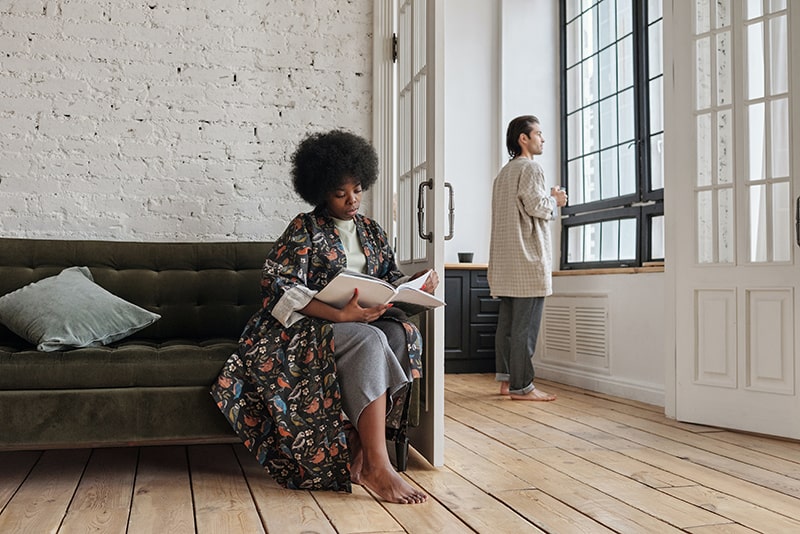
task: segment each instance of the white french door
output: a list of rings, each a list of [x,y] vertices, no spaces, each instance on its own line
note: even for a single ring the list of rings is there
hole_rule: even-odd
[[[678,420],[795,438],[800,438],[800,268],[795,222],[795,202],[800,189],[797,149],[800,135],[800,95],[798,55],[790,56],[792,28],[800,30],[800,3],[778,0],[670,0],[664,11],[670,44],[666,47],[674,89],[665,93],[667,198],[665,202],[669,240],[674,244],[667,258],[667,270],[672,272],[675,318],[675,414]]]
[[[376,2],[375,26],[376,30],[375,67],[379,77],[375,98],[385,97],[386,102],[377,105],[373,137],[382,140],[378,148],[381,159],[394,164],[383,166],[395,179],[395,191],[385,191],[383,199],[376,199],[385,212],[391,213],[392,195],[396,195],[394,235],[398,262],[405,273],[410,274],[429,268],[435,269],[440,276],[439,297],[444,295],[444,237],[446,232],[444,223],[445,189],[443,173],[443,92],[441,83],[443,68],[443,0],[394,0],[390,11],[386,3]],[[411,445],[434,466],[443,466],[444,420],[444,316],[443,307],[427,312],[424,322],[424,370],[422,383],[420,425],[409,432]]]

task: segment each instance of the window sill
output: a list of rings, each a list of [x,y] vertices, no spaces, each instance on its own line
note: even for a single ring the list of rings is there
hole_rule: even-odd
[[[595,275],[629,274],[650,273],[655,273],[664,272],[664,262],[651,262],[639,267],[600,268],[592,269],[583,269],[556,271],[552,273],[554,277],[559,276],[572,276]]]

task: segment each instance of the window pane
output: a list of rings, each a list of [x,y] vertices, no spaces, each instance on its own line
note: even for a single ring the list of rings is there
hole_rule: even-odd
[[[573,67],[567,71],[567,112],[571,113],[577,109],[582,105],[581,101],[582,87],[582,69],[580,65]]]
[[[613,198],[619,195],[618,174],[617,148],[616,147],[603,151],[600,156],[601,166],[601,195],[603,199]]]
[[[785,10],[787,6],[786,0],[770,0],[770,12],[773,13],[778,11]]]
[[[650,93],[649,91],[650,129],[650,133],[655,133],[663,130],[663,99],[662,95],[663,81],[663,77],[659,76],[650,82],[649,85]]]
[[[697,116],[697,145],[696,149],[697,161],[697,186],[711,185],[712,181],[712,152],[711,115],[707,113]]]
[[[764,49],[762,23],[758,22],[749,26],[747,30],[747,98],[752,99],[760,98],[764,96]]]
[[[654,21],[658,19],[662,18],[662,0],[649,0],[648,7],[648,22],[652,23]]]
[[[616,102],[616,97],[612,97],[600,102],[600,120],[601,148],[606,148],[617,144],[617,118],[618,116]]]
[[[770,95],[783,94],[788,91],[788,39],[786,21],[786,16],[782,15],[770,21]]]
[[[619,260],[635,260],[638,241],[637,238],[637,224],[635,219],[622,219],[620,222],[620,245]]]
[[[619,259],[619,233],[620,221],[616,220],[609,221],[603,221],[601,228],[601,261],[614,261]]]
[[[658,21],[649,28],[648,47],[649,51],[648,66],[649,77],[652,78],[663,73],[662,50],[662,22]]]
[[[711,104],[711,68],[710,39],[708,37],[697,40],[696,47],[696,109],[701,110],[709,108]]]
[[[587,105],[597,101],[598,87],[597,55],[585,60],[582,65],[583,69],[583,104]]]
[[[730,1],[732,0],[716,0],[715,4],[716,8],[716,28],[724,28],[730,25],[731,10]]]
[[[583,149],[584,153],[595,151],[599,149],[599,104],[594,104],[583,109]]]
[[[697,193],[697,240],[698,252],[697,250],[698,263],[714,263],[713,244],[713,209],[711,199],[712,191],[701,191]]]
[[[567,155],[569,159],[572,159],[579,156],[583,153],[582,142],[582,110],[567,116],[567,141],[568,145],[567,150]]]
[[[751,19],[762,15],[762,0],[746,0],[746,6],[745,10],[747,19]]]
[[[581,0],[566,0],[566,20],[570,21],[581,12]]]
[[[730,32],[722,32],[717,35],[716,46],[716,55],[717,89],[716,93],[717,101],[717,105],[722,106],[728,105],[731,101],[732,97],[732,76],[729,58],[731,48],[730,45]]]
[[[650,163],[651,167],[651,190],[664,189],[663,164],[664,166],[663,140],[663,132],[651,137]]]
[[[582,48],[581,39],[581,19],[576,19],[568,24],[566,29],[567,49],[567,68],[571,67],[580,61],[580,52]]]
[[[635,193],[637,189],[636,184],[636,152],[634,143],[629,143],[620,146],[619,153],[620,179],[620,195],[626,195]]]
[[[592,154],[584,158],[584,186],[583,195],[585,203],[600,200],[600,182],[598,162],[598,154]]]
[[[621,143],[632,141],[635,135],[634,102],[634,94],[633,89],[629,89],[618,94],[618,111],[619,115],[618,120],[618,135]]]
[[[599,222],[598,223],[584,225],[584,261],[589,262],[597,262],[600,258],[600,246],[601,230]]]
[[[758,180],[762,179],[766,176],[765,165],[765,141],[764,136],[765,132],[764,121],[764,104],[760,103],[748,106],[748,125],[747,129],[749,154],[749,180]]]
[[[790,152],[789,141],[790,137],[788,99],[784,99],[776,100],[771,102],[771,137],[770,142],[772,154],[772,170],[771,175],[773,178],[784,177],[788,177],[790,173]]]
[[[632,0],[617,0],[617,35],[618,39],[629,34],[633,31],[633,19]]]
[[[634,82],[633,42],[633,36],[628,36],[618,43],[617,49],[618,55],[618,84],[619,88],[623,88],[632,87]]]
[[[583,186],[583,159],[576,159],[568,163],[568,192],[571,204],[580,204],[584,203]]]
[[[595,7],[584,12],[582,16],[582,57],[585,59],[594,55],[598,51],[597,42],[597,26],[596,7]]]
[[[767,261],[767,234],[766,185],[748,186],[749,200],[749,236],[750,258],[750,262],[762,262]]]
[[[617,91],[617,73],[616,50],[616,46],[613,45],[602,51],[599,56],[600,70],[600,99],[605,98]]]
[[[772,214],[773,218],[772,222],[773,234],[773,261],[788,261],[791,259],[792,233],[792,227],[791,200],[789,182],[782,182],[780,183],[774,183],[772,187]]]
[[[651,247],[649,260],[665,259],[664,226],[664,215],[660,216],[653,216],[650,220],[650,241]]]
[[[568,248],[567,252],[568,262],[573,263],[580,263],[584,261],[583,250],[583,226],[574,226],[568,228]]]
[[[728,110],[718,112],[717,117],[717,179],[718,183],[732,183],[733,177],[733,136],[732,113]]]
[[[734,213],[733,188],[727,188],[718,190],[718,262],[730,264],[734,262]]]
[[[614,8],[614,0],[601,0],[598,5],[598,20],[599,46],[601,49],[616,41],[616,18]]]
[[[710,30],[710,9],[709,0],[695,0],[695,21],[696,25],[695,34],[701,34]]]
[[[573,67],[567,71],[567,113],[571,113],[581,106],[581,82],[583,75],[580,65]]]

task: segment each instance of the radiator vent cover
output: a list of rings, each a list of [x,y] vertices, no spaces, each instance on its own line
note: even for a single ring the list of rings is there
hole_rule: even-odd
[[[546,298],[543,320],[544,335],[542,360],[563,365],[586,367],[605,370],[609,369],[609,328],[608,295],[586,296],[557,295]]]

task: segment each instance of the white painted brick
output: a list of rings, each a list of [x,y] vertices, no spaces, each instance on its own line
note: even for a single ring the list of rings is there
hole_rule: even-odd
[[[160,0],[148,4],[80,0],[0,1],[0,69],[0,132],[5,163],[0,163],[0,230],[6,235],[156,240],[275,239],[295,214],[311,208],[298,199],[291,186],[289,157],[306,132],[341,127],[365,133],[371,129],[371,0],[317,0],[311,8],[298,0],[242,0],[232,3],[207,0],[175,0]]]
[[[65,20],[61,29],[62,34],[68,39],[89,40],[104,40],[106,41],[119,40],[123,37],[119,26],[106,22],[84,22],[72,20]]]
[[[120,153],[126,157],[137,158],[166,158],[170,156],[170,149],[162,145],[150,142],[121,141],[120,146]]]
[[[150,20],[150,10],[142,3],[137,3],[131,6],[119,5],[108,6],[111,20],[119,24],[134,25],[142,25],[146,23]]]
[[[36,124],[35,118],[29,117],[12,115],[8,117],[3,117],[0,121],[0,135],[5,134],[22,136],[23,135],[31,135],[35,134]]]
[[[44,2],[30,1],[0,0],[0,15],[4,16],[13,15],[43,15],[45,4]]]

